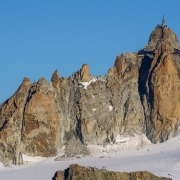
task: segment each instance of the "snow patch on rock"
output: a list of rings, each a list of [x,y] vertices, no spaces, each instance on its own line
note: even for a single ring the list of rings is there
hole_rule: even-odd
[[[23,161],[26,162],[39,162],[48,158],[45,157],[37,156],[36,157],[32,157],[25,154],[22,154]]]
[[[96,82],[97,80],[97,78],[93,78],[89,81],[85,82],[80,82],[79,84],[83,86],[84,89],[88,89],[87,88],[92,82]],[[80,85],[79,87],[81,87]]]
[[[97,153],[115,153],[119,151],[125,151],[130,150],[137,149],[137,150],[142,148],[146,146],[147,145],[151,144],[151,143],[144,134],[140,135],[138,135],[134,134],[134,137],[123,137],[119,133],[115,139],[115,143],[113,143],[106,145],[88,145],[88,148],[92,154]]]
[[[109,105],[108,108],[109,106],[109,111],[112,111],[113,107]]]

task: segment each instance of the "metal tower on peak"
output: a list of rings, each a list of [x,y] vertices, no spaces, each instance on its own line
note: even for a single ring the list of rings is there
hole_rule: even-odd
[[[163,13],[162,24],[162,26],[165,26],[165,22],[164,15]]]
[[[166,23],[165,25],[165,20],[164,15],[163,13],[162,20],[162,24],[157,24],[157,27],[167,27]]]

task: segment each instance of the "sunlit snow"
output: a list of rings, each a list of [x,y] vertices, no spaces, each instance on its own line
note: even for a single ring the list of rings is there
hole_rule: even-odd
[[[39,156],[33,157],[31,157],[27,155],[23,154],[22,155],[23,161],[26,162],[38,162],[43,160],[47,158]]]
[[[80,85],[82,85],[84,89],[88,89],[87,88],[91,83],[92,82],[96,82],[97,80],[97,78],[93,78],[89,81],[85,82],[81,82]]]
[[[109,110],[110,112],[113,108],[113,107],[109,105],[108,108],[109,106]]]
[[[180,180],[180,136],[171,139],[166,142],[159,144],[148,144],[148,140],[144,135],[140,136],[136,135],[132,138],[128,137],[121,137],[119,134],[116,138],[116,144],[111,144],[106,147],[100,146],[100,145],[95,148],[96,152],[91,156],[80,159],[69,160],[65,161],[54,161],[53,158],[38,159],[39,162],[33,162],[20,166],[4,167],[0,164],[0,179],[7,180],[13,179],[14,180],[51,180],[57,170],[63,170],[71,164],[75,163],[84,166],[90,166],[94,167],[101,168],[105,165],[107,170],[126,172],[137,171],[147,171],[151,172],[156,175],[160,176],[169,177],[175,180]],[[121,151],[117,151],[120,150],[116,148],[121,145]],[[138,143],[143,145],[138,147],[141,148],[137,148]],[[146,142],[147,140],[147,144],[142,144],[142,142]],[[103,156],[105,158],[99,158]],[[123,143],[125,145],[123,148]],[[30,158],[29,156],[25,158]]]

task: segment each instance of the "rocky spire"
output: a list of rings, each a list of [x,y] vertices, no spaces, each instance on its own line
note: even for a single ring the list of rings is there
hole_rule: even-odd
[[[90,80],[90,78],[89,74],[90,70],[89,66],[87,64],[83,64],[81,70],[81,80],[84,82],[86,82]]]
[[[57,88],[59,91],[60,87],[60,82],[58,72],[58,70],[56,70],[53,74],[51,79],[53,87]]]
[[[163,41],[166,41],[166,45],[167,43],[170,47],[170,51],[173,51],[174,48],[178,48],[179,47],[178,43],[178,39],[176,35],[171,29],[164,26],[157,26],[152,32],[150,35],[148,43],[144,48],[146,50],[150,50],[157,49],[158,45]]]
[[[167,38],[162,42],[158,46],[155,56],[152,62],[149,70],[149,74],[146,83],[147,93],[147,97],[150,109],[149,111],[150,113],[150,119],[147,119],[147,134],[149,138],[153,142],[161,142],[166,141],[169,137],[173,137],[179,133],[178,127],[180,114],[180,103],[179,99],[180,95],[179,86],[180,81],[178,73],[178,69],[175,63],[175,59],[179,59],[179,56],[174,57],[169,53],[176,44],[177,46],[177,41],[174,41],[173,37],[175,37],[174,34],[171,34],[172,31],[168,30],[169,34],[167,34]],[[149,113],[145,112],[146,116]]]

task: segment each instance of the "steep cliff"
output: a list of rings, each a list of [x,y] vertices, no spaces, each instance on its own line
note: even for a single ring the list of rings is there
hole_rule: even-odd
[[[52,156],[57,155],[58,150],[59,152],[61,142],[59,137],[60,137],[61,132],[60,117],[56,106],[57,96],[52,85],[49,85],[46,80],[42,78],[35,84],[31,86],[24,109],[22,127],[21,134],[22,132],[22,152],[32,156]]]
[[[145,132],[144,126],[144,116],[142,106],[140,102],[140,98],[138,92],[138,71],[140,64],[140,58],[134,53],[126,53],[128,54],[118,56],[115,63],[114,67],[110,69],[108,75],[105,77],[98,77],[93,80],[86,88],[81,87],[79,91],[80,91],[80,98],[78,102],[79,110],[80,114],[78,118],[79,124],[79,128],[81,131],[82,141],[87,144],[106,144],[111,142],[115,143],[118,135],[131,136],[135,134],[142,134],[142,132]],[[118,73],[121,71],[121,74]]]
[[[22,158],[21,154],[22,150],[21,149],[22,137],[23,115],[28,95],[29,90],[31,86],[29,79],[25,78],[17,91],[14,95],[5,102],[3,104],[1,107],[0,112],[0,126],[1,124],[0,131],[0,159],[5,165],[14,164],[21,164],[22,162]]]
[[[86,167],[80,166],[76,164],[72,164],[66,170],[62,171],[57,171],[53,178],[53,180],[106,180],[104,179],[111,180],[171,180],[170,178],[160,177],[156,176],[151,173],[145,171],[139,172],[132,172],[128,173],[122,172],[117,172],[109,171],[105,169],[99,169],[91,167]]]
[[[150,50],[155,49],[155,55],[141,57],[134,53],[128,53],[117,56],[113,67],[109,69],[108,74],[104,77],[95,77],[90,74],[90,69],[87,64],[83,64],[81,69],[68,78],[59,77],[57,69],[53,74],[50,84],[43,77],[36,83],[31,83],[29,79],[25,78],[19,88],[12,97],[0,105],[0,161],[7,165],[12,164],[21,164],[23,161],[22,154],[26,154],[32,156],[45,156],[45,157],[58,155],[62,148],[65,147],[65,152],[64,157],[73,157],[79,154],[86,155],[90,153],[88,149],[88,145],[106,145],[110,143],[114,143],[118,144],[119,140],[124,137],[132,137],[145,134],[153,143],[162,142],[180,133],[180,107],[180,87],[180,59],[179,55],[174,53],[174,48],[178,48],[178,41],[177,37],[171,29],[161,26],[157,26],[150,35],[149,41],[144,50]]]
[[[146,133],[148,137],[153,143],[162,142],[167,140],[179,134],[180,132],[179,109],[180,103],[179,98],[180,93],[179,89],[180,81],[179,71],[180,59],[178,54],[174,54],[174,48],[178,48],[178,41],[177,37],[171,29],[164,27],[158,27],[151,33],[148,45],[144,48],[153,48],[151,47],[157,48],[156,53],[152,61],[152,63],[147,57],[143,59],[142,68],[145,63],[148,67],[148,74],[142,69],[141,74],[145,74],[145,78],[143,80],[140,76],[141,97],[144,105],[144,109],[147,128]],[[149,61],[151,62],[146,63],[145,61]],[[144,92],[141,91],[144,87]]]
[[[179,134],[180,130],[180,125],[179,127],[180,121],[179,119],[180,115],[180,94],[179,87],[180,83],[179,78],[178,69],[172,59],[179,58],[178,56],[173,57],[170,52],[168,45],[164,40],[158,47],[156,54],[151,64],[151,65],[146,83],[147,91],[147,95],[146,95],[148,103],[149,109],[149,118],[147,114],[147,133],[152,142],[162,142],[166,140]]]

